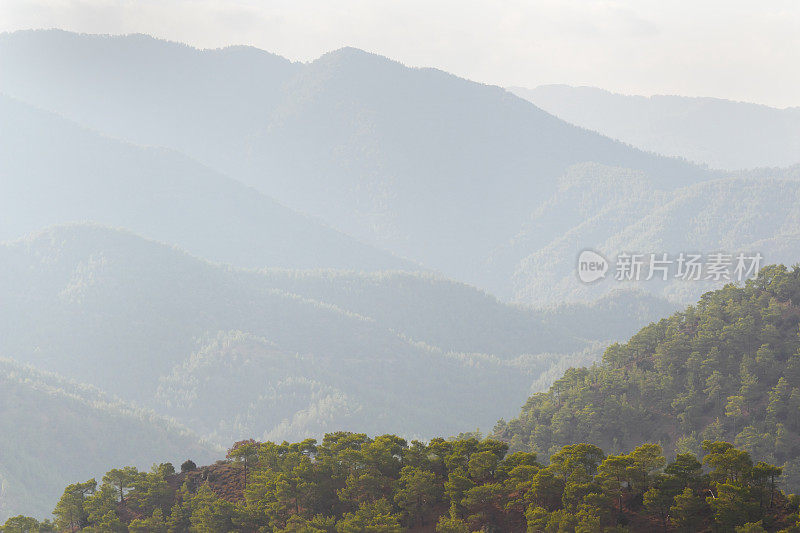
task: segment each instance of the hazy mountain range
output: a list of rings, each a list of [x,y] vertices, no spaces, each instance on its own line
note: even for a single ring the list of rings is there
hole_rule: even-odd
[[[71,220],[95,220],[179,245],[202,257],[246,267],[275,266],[325,268],[431,270],[480,287],[504,299],[536,304],[585,299],[599,291],[580,286],[572,275],[578,247],[547,260],[535,259],[566,242],[603,250],[611,242],[626,242],[623,223],[594,220],[600,199],[613,194],[634,205],[605,206],[623,221],[632,221],[655,198],[695,184],[731,176],[637,149],[564,122],[502,89],[478,84],[432,69],[415,69],[354,49],[341,49],[310,63],[294,63],[256,49],[241,47],[204,51],[139,35],[123,37],[85,36],[55,30],[0,35],[0,68],[9,75],[0,80],[0,91],[122,141],[72,131],[76,124],[49,125],[56,117],[40,114],[14,136],[20,146],[8,143],[12,162],[31,160],[16,174],[33,173],[22,191],[39,199],[5,197],[14,207],[38,203],[51,194],[52,201],[22,214],[6,209],[15,221],[30,220],[25,231]],[[145,198],[163,198],[146,219],[136,194],[94,203],[90,208],[76,203],[72,218],[57,200],[66,193],[80,194],[91,176],[112,175]],[[775,239],[772,225],[761,225],[751,232],[750,241],[720,241],[714,231],[696,240],[699,247],[713,250]],[[49,171],[57,164],[79,177],[76,188],[51,186],[46,179],[67,183]],[[559,200],[564,182],[581,173],[579,199]],[[637,239],[642,252],[664,252],[661,237],[650,233]],[[694,300],[701,289],[678,291],[644,287],[684,303]],[[758,188],[763,177],[787,178],[782,170],[737,175]],[[699,205],[715,205],[714,188],[692,189]],[[52,131],[53,154],[36,154],[43,130]],[[647,214],[666,232],[672,231],[662,214]],[[127,190],[121,184],[103,179],[111,191]],[[627,176],[635,174],[639,188],[628,190]],[[594,227],[592,233],[575,237],[574,228]],[[98,142],[114,145],[100,149],[104,159],[95,161]],[[97,211],[109,205],[112,216]],[[691,143],[691,136],[671,135]],[[5,107],[22,104],[5,99]],[[553,277],[570,282],[550,284]]]
[[[0,377],[24,399],[21,409],[44,413],[27,419],[12,410],[0,427],[20,448],[36,449],[38,423],[61,433],[59,461],[73,461],[54,475],[53,487],[96,474],[97,465],[169,456],[177,448],[205,453],[210,446],[242,438],[297,439],[343,429],[425,438],[490,427],[560,375],[567,366],[593,362],[608,342],[619,340],[720,283],[580,284],[574,273],[578,251],[590,247],[611,256],[617,252],[760,251],[768,262],[795,262],[800,224],[798,206],[800,167],[723,172],[632,146],[568,122],[503,89],[471,82],[434,69],[416,69],[352,48],[337,50],[309,63],[296,63],[248,46],[205,51],[140,35],[117,37],[34,31],[0,35],[0,353]],[[16,510],[41,480],[23,476],[5,455],[0,460],[4,499]],[[140,456],[116,442],[118,426],[132,444],[149,439],[164,445]],[[112,436],[82,431],[102,423],[111,416]],[[111,451],[94,462],[81,459],[92,445]],[[53,507],[37,499],[30,509]]]
[[[560,309],[544,312],[504,304],[468,286],[433,276],[407,273],[348,274],[319,271],[245,271],[213,265],[181,251],[119,230],[80,225],[56,228],[0,248],[2,315],[0,354],[98,387],[124,399],[176,418],[200,434],[224,443],[247,434],[280,439],[324,432],[357,423],[372,432],[388,431],[389,424],[408,435],[429,436],[438,431],[457,433],[467,424],[486,427],[525,400],[536,377],[565,355],[598,348],[592,342],[624,337],[633,326],[586,335],[574,327],[575,308],[565,308],[569,321],[559,320]],[[620,305],[629,325],[656,318],[655,309],[644,311],[632,299]],[[230,427],[219,426],[240,411],[248,416]]]
[[[135,458],[143,468],[156,458],[173,457],[177,449],[206,459],[212,447],[246,437],[277,440],[305,437],[345,428],[379,434],[394,428],[407,436],[427,438],[439,432],[454,434],[480,426],[486,429],[520,405],[534,388],[545,387],[565,365],[591,363],[607,340],[618,339],[664,312],[664,304],[626,293],[594,307],[576,306],[540,311],[509,305],[469,286],[429,274],[278,270],[249,271],[214,265],[175,248],[120,231],[93,225],[61,226],[0,247],[0,356],[58,374],[46,374],[7,362],[0,364],[1,395],[0,427],[7,440],[0,462],[0,513],[43,513],[51,508],[58,488],[68,481],[102,474],[102,465]],[[592,330],[598,315],[615,307],[619,322]],[[43,439],[58,447],[58,453],[45,453]],[[106,399],[100,390],[114,394],[114,400]],[[198,444],[201,435],[212,444]]]
[[[564,85],[545,85],[530,89],[516,87],[508,88],[511,92],[530,101],[542,109],[568,122],[603,134],[644,150],[679,157],[715,168],[732,170],[745,168],[790,166],[800,162],[800,107],[780,109],[763,105],[722,99],[658,95],[650,97],[617,94],[593,87],[575,87]]]
[[[200,444],[196,435],[171,421],[147,411],[134,409],[93,388],[24,366],[8,359],[0,358],[0,468],[0,517],[22,513],[46,517],[62,492],[65,480],[83,479],[104,474],[110,463],[128,453],[127,461],[147,470],[155,462],[169,460],[178,464],[190,457],[195,460],[212,459],[220,450],[208,444]]]
[[[514,236],[531,212],[556,190],[556,178],[570,165],[588,161],[641,170],[659,187],[670,188],[690,184],[709,177],[707,170],[677,160],[646,153],[581,128],[574,127],[498,87],[477,84],[434,69],[412,69],[385,58],[353,49],[338,50],[309,63],[294,63],[246,46],[208,52],[143,36],[103,37],[49,31],[12,33],[0,36],[0,92],[62,115],[96,130],[138,144],[173,148],[272,197],[288,207],[317,217],[344,233],[506,298],[511,295],[508,268],[491,262],[491,251]]]
[[[107,137],[51,113],[38,110],[11,98],[0,95],[0,225],[0,240],[14,239],[52,224],[87,221],[129,229],[145,236],[172,243],[211,260],[247,267],[378,269],[394,268],[417,269],[416,265],[359,242],[316,221],[285,208],[272,199],[181,154],[169,149],[137,146]]]
[[[749,254],[760,253],[765,257],[761,264],[776,263],[792,264],[797,261],[797,247],[800,225],[798,167],[754,175],[743,173],[736,177],[713,180],[671,190],[652,188],[644,176],[628,170],[588,164],[573,167],[561,178],[559,189],[531,218],[527,225],[502,252],[517,265],[513,280],[516,299],[535,304],[544,304],[554,299],[589,300],[614,289],[638,287],[673,301],[683,302],[698,298],[704,292],[720,286],[720,282],[706,280],[685,282],[672,277],[666,282],[657,281],[621,282],[615,280],[613,271],[602,281],[592,284],[578,283],[575,274],[575,259],[579,251],[588,248],[599,250],[612,261],[621,253],[666,253],[673,260],[681,253],[743,252]],[[554,226],[559,228],[558,237],[549,241],[543,238]]]

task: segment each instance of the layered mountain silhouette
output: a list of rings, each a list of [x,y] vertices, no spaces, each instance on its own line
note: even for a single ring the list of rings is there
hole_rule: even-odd
[[[208,259],[244,267],[329,268],[376,270],[391,268],[419,269],[416,265],[359,242],[316,221],[291,211],[274,200],[172,150],[137,146],[103,136],[56,115],[33,108],[14,99],[0,95],[0,240],[11,240],[53,224],[88,221],[132,230],[146,236],[175,244]]]
[[[504,297],[511,295],[508,272],[490,262],[491,251],[516,234],[530,213],[556,190],[557,178],[569,165],[590,161],[643,171],[657,187],[670,188],[687,185],[708,177],[707,171],[679,160],[646,153],[562,121],[498,87],[477,84],[437,70],[409,68],[385,58],[349,48],[330,53],[308,64],[294,63],[245,46],[207,52],[138,35],[122,37],[86,36],[57,31],[8,33],[0,38],[0,68],[7,74],[0,83],[0,91],[65,116],[97,130],[134,143],[170,147],[255,188],[295,210],[313,215],[347,234]]]
[[[760,167],[782,167],[800,163],[800,107],[780,109],[763,105],[719,99],[660,95],[649,97],[617,94],[593,87],[575,87],[564,85],[545,85],[530,89],[515,87],[509,89],[515,94],[530,101],[539,107],[568,122],[595,131],[645,150],[672,156],[678,156],[697,163],[730,170]]]
[[[0,247],[1,354],[112,392],[120,398],[177,418],[202,435],[224,443],[250,434],[284,439],[367,423],[371,432],[387,431],[390,424],[411,436],[430,436],[442,431],[454,434],[469,426],[488,426],[527,396],[535,379],[569,353],[595,357],[599,342],[623,338],[634,328],[655,318],[659,308],[642,309],[637,298],[618,298],[617,310],[629,326],[591,330],[574,324],[593,324],[611,303],[597,309],[566,308],[542,312],[505,304],[471,287],[426,274],[395,273],[363,274],[316,271],[247,271],[214,265],[173,248],[129,233],[91,225],[74,225],[55,228]]]
[[[703,100],[617,102],[623,118],[597,133],[553,108],[543,109],[499,87],[477,84],[434,69],[417,69],[352,48],[337,50],[308,63],[297,63],[247,46],[205,51],[140,35],[109,37],[51,31],[0,34],[0,358],[0,418],[0,444],[13,455],[0,457],[1,499],[20,513],[51,509],[55,488],[102,472],[102,466],[174,456],[173,450],[192,450],[200,461],[211,446],[244,438],[291,441],[342,429],[423,439],[489,427],[558,378],[567,366],[594,363],[604,348],[723,282],[639,284],[579,283],[574,269],[578,252],[589,247],[611,257],[620,252],[761,252],[765,263],[793,263],[800,238],[800,167],[718,172],[686,160],[727,168],[794,162],[793,110],[771,110]],[[710,144],[708,125],[719,113],[729,118],[730,135]],[[749,123],[768,133],[750,154],[742,148],[750,137],[735,132]],[[650,116],[663,135],[646,137],[640,118]],[[47,462],[37,465],[41,442],[57,443]],[[138,455],[133,448],[142,442],[157,443]],[[42,469],[57,472],[48,485]]]
[[[616,281],[612,271],[604,281],[593,284],[580,283],[574,274],[576,250],[597,249],[613,262],[620,253],[657,254],[666,253],[673,261],[681,253],[762,254],[762,263],[795,263],[800,221],[797,205],[800,187],[795,168],[774,172],[741,173],[735,177],[713,180],[669,191],[650,188],[646,178],[628,170],[590,165],[572,167],[562,178],[559,190],[534,215],[512,243],[497,254],[509,262],[515,262],[514,282],[516,299],[539,305],[556,298],[572,301],[590,300],[616,289],[640,288],[675,302],[683,302],[698,298],[703,292],[720,287],[729,280],[709,280],[704,272],[701,280],[682,281],[671,274],[666,282],[656,280]],[[559,236],[546,244],[542,238],[555,223]]]
[[[534,312],[502,304],[469,287],[441,279],[404,274],[342,278],[335,290],[342,297],[325,297],[326,274],[309,273],[301,279],[287,280],[282,275],[231,269],[210,264],[174,248],[116,230],[80,225],[56,228],[0,248],[2,274],[2,354],[110,391],[124,399],[194,423],[189,426],[207,436],[221,435],[224,442],[252,433],[284,437],[277,428],[300,411],[314,411],[315,396],[310,391],[321,387],[333,398],[347,398],[344,413],[309,414],[309,422],[296,431],[315,433],[347,426],[351,416],[370,414],[370,431],[380,432],[392,425],[411,435],[428,435],[438,431],[458,432],[464,423],[489,425],[507,408],[525,398],[535,375],[560,354],[584,350],[587,340],[572,337]],[[243,405],[231,395],[243,395],[248,402],[262,402],[267,412],[252,412],[253,419],[242,427],[220,428],[208,412],[180,399],[191,383],[211,399],[230,417]],[[206,367],[195,363],[207,356],[231,366],[234,352],[262,361],[245,386],[237,377],[244,367],[233,365],[230,376],[215,367],[213,374],[220,387],[207,387],[192,373]],[[273,387],[287,386],[287,396],[310,394],[299,407],[289,409],[261,398]],[[434,325],[424,325],[425,317],[439,316]],[[371,307],[357,305],[364,297],[372,300]],[[432,292],[441,295],[434,300],[426,299]],[[494,389],[503,382],[502,394]]]

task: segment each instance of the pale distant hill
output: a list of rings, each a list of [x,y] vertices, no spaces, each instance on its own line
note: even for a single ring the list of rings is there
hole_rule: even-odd
[[[643,152],[560,120],[498,87],[477,84],[434,69],[415,69],[350,47],[330,53],[308,64],[293,63],[247,46],[204,51],[139,35],[120,37],[78,35],[59,31],[34,31],[0,35],[0,91],[63,115],[95,129],[135,143],[171,147],[277,199],[289,208],[318,217],[338,230],[503,297],[511,295],[509,275],[488,261],[492,250],[515,235],[530,213],[555,191],[557,177],[571,164],[590,161],[643,171],[655,186],[666,188],[687,185],[709,177],[707,171],[682,161]]]
[[[370,293],[371,306],[359,305],[359,297],[337,298],[317,288],[328,276],[310,273],[289,283],[283,275],[231,269],[205,262],[176,249],[126,233],[95,226],[59,227],[0,248],[0,354],[83,381],[178,419],[200,433],[225,443],[245,436],[296,437],[359,425],[376,434],[393,428],[411,436],[429,436],[441,431],[454,434],[481,425],[486,427],[526,396],[536,375],[563,354],[585,349],[591,343],[568,335],[564,327],[549,324],[537,313],[499,303],[468,286],[430,277],[415,278],[407,274],[386,274],[381,277],[342,275],[330,292]],[[239,411],[250,414],[232,426],[226,425]],[[207,401],[223,413],[204,408]]]
[[[93,226],[59,227],[0,248],[0,353],[96,386],[185,423],[200,434],[223,443],[250,436],[273,439],[298,438],[343,428],[364,429],[377,434],[393,428],[409,436],[427,437],[441,432],[452,434],[488,426],[526,398],[535,380],[569,354],[582,353],[582,360],[593,360],[604,342],[624,338],[630,330],[657,317],[662,308],[633,294],[597,308],[538,311],[503,303],[471,287],[429,275],[402,273],[362,274],[331,272],[244,271],[213,265],[173,248],[124,232]],[[626,326],[594,327],[609,307],[615,307]]]
[[[139,146],[104,136],[49,112],[42,111],[0,93],[0,241],[14,239],[53,224],[73,222],[92,222],[129,229],[146,236],[180,246],[207,259],[243,267],[330,268],[377,270],[391,268],[420,269],[417,265],[359,242],[319,222],[290,210],[269,197],[185,156],[170,149]]]
[[[209,460],[219,454],[219,449],[200,443],[198,437],[175,423],[147,411],[134,409],[92,388],[0,358],[0,503],[0,520],[22,513],[42,517],[49,515],[61,495],[66,484],[101,476],[115,464],[129,464],[148,471],[155,462],[171,461],[178,466],[189,457],[197,462]]]
[[[750,175],[743,173],[733,177],[710,181],[672,190],[651,189],[643,176],[623,169],[604,168],[591,165],[574,167],[562,177],[560,189],[534,215],[512,243],[496,253],[508,263],[516,261],[514,281],[517,300],[540,305],[558,297],[566,301],[590,301],[619,288],[639,288],[676,302],[686,302],[698,298],[703,292],[721,287],[726,281],[681,281],[671,276],[668,281],[619,282],[613,279],[613,271],[602,281],[592,284],[581,283],[575,274],[578,251],[589,248],[599,251],[612,260],[620,253],[667,253],[674,260],[679,253],[762,253],[763,263],[794,264],[800,233],[800,184],[795,169]],[[547,242],[541,236],[558,233],[559,237]],[[557,232],[546,231],[555,225]]]
[[[800,107],[781,109],[756,104],[720,99],[658,95],[650,97],[617,94],[593,87],[575,87],[564,85],[545,85],[531,89],[512,87],[510,91],[565,121],[603,134],[641,149],[670,156],[676,156],[715,168],[734,169],[789,166],[800,163]]]

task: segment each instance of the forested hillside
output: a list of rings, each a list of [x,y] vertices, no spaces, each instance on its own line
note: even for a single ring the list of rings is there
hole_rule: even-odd
[[[190,456],[203,461],[211,460],[219,450],[201,441],[184,427],[148,411],[133,408],[100,392],[94,388],[76,384],[51,374],[40,372],[6,359],[0,360],[0,481],[0,517],[6,518],[10,512],[45,516],[51,511],[65,484],[74,479],[81,479],[102,474],[110,465],[121,462],[143,468],[158,460],[180,461]]]
[[[245,531],[362,532],[627,531],[800,532],[798,498],[775,489],[800,492],[800,266],[792,268],[800,242],[800,166],[723,171],[639,148],[567,122],[500,87],[477,83],[431,68],[416,68],[350,47],[299,63],[247,46],[201,49],[144,35],[86,35],[57,30],[0,32],[0,516],[21,512],[43,518],[67,482],[52,525],[17,516],[2,531]],[[675,154],[731,161],[793,160],[795,114],[713,101],[652,99]],[[648,257],[756,253],[765,269],[740,287],[709,274],[707,260],[699,280],[618,281],[614,262],[622,252]],[[581,281],[575,260],[589,249],[611,264],[604,280]],[[731,131],[709,143],[702,125],[723,113]],[[748,154],[736,144],[755,135],[761,147]],[[734,125],[750,119],[763,127],[740,133]],[[230,442],[235,442],[226,459],[207,465]]]
[[[507,305],[479,290],[432,275],[390,271],[377,274],[334,271],[238,270],[211,264],[176,249],[122,231],[89,225],[60,226],[0,248],[0,355],[113,392],[115,396],[173,418],[217,444],[246,436],[277,440],[319,435],[338,427],[401,432],[407,436],[430,437],[441,431],[455,433],[480,427],[487,429],[500,417],[516,408],[535,387],[547,386],[565,364],[587,364],[600,356],[601,341],[625,338],[632,326],[652,319],[655,305],[639,296],[621,295],[596,308],[577,306],[540,311]],[[105,452],[91,455],[104,463],[87,463],[82,456],[87,448],[74,434],[85,427],[78,423],[60,430],[58,460],[75,468],[62,474],[10,458],[35,447],[34,417],[21,418],[28,401],[17,412],[11,399],[0,433],[15,442],[0,459],[4,488],[3,510],[43,511],[66,478],[89,475],[120,459],[116,451],[128,452],[108,438],[151,439],[149,426],[121,417],[118,431],[88,436]],[[618,310],[620,328],[591,330],[608,305]],[[56,394],[47,405],[55,412],[65,408]],[[572,331],[576,323],[585,325],[577,338]],[[153,451],[172,458],[171,451],[157,447]],[[25,475],[22,467],[42,474]],[[60,377],[55,389],[66,387]]]
[[[642,329],[625,344],[614,344],[607,349],[600,365],[569,370],[548,391],[531,396],[517,419],[497,424],[495,435],[510,442],[513,450],[532,450],[546,456],[573,442],[595,443],[612,453],[628,450],[643,442],[659,442],[668,453],[700,453],[703,440],[727,440],[750,452],[755,459],[783,465],[785,485],[795,492],[800,486],[800,309],[800,267],[769,266],[743,287],[731,286],[704,295],[696,305]]]
[[[792,264],[797,259],[796,244],[800,238],[799,216],[800,182],[797,178],[797,169],[768,170],[752,173],[739,173],[736,177],[714,180],[672,190],[653,189],[643,174],[624,169],[585,164],[571,167],[559,180],[559,190],[537,209],[514,239],[495,253],[495,263],[507,265],[512,274],[515,300],[540,306],[557,298],[568,301],[590,301],[619,288],[628,289],[635,287],[670,300],[690,304],[706,291],[718,288],[723,284],[711,280],[683,281],[679,279],[622,282],[614,279],[613,265],[605,280],[590,284],[580,283],[574,275],[577,252],[587,248],[600,251],[613,263],[619,253],[668,253],[673,260],[680,253],[723,251],[728,254],[760,252],[766,263]]]
[[[326,272],[248,271],[216,266],[173,248],[125,232],[96,226],[78,225],[55,228],[0,248],[0,332],[0,353],[96,386],[185,422],[198,432],[223,443],[246,435],[277,439],[316,435],[338,428],[364,428],[375,433],[393,430],[418,437],[489,427],[525,400],[536,377],[567,354],[596,348],[596,342],[613,339],[613,331],[592,339],[571,335],[573,324],[558,319],[559,310],[543,313],[504,304],[476,289],[433,276],[402,273],[366,274]],[[631,309],[631,322],[640,313],[634,302],[619,310]]]
[[[527,451],[508,454],[505,442],[467,438],[454,440],[434,439],[427,443],[406,440],[391,434],[370,438],[363,434],[336,432],[317,440],[280,444],[239,441],[229,450],[226,461],[199,468],[190,460],[181,465],[179,474],[171,463],[161,463],[145,473],[129,467],[110,470],[99,483],[95,478],[67,486],[54,511],[55,524],[21,516],[8,521],[3,531],[107,531],[160,533],[186,531],[209,532],[399,533],[403,531],[448,533],[491,532],[578,532],[725,531],[747,533],[799,531],[797,495],[788,497],[775,486],[782,469],[763,462],[754,463],[749,454],[723,442],[705,441],[703,461],[688,453],[667,461],[657,444],[645,444],[626,454],[608,455],[592,444],[567,445],[551,456],[547,465]]]

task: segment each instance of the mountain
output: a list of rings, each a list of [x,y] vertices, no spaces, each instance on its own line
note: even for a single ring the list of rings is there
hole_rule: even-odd
[[[124,232],[87,224],[55,228],[0,247],[0,354],[112,392],[123,399],[173,417],[215,442],[228,442],[246,435],[277,439],[321,434],[330,429],[362,426],[375,433],[393,428],[411,436],[430,436],[439,431],[455,434],[479,426],[487,427],[529,395],[532,382],[564,354],[586,351],[602,339],[580,339],[568,333],[574,324],[562,324],[549,315],[502,303],[470,287],[426,274],[392,273],[372,274],[240,270],[208,263],[171,247]]]
[[[509,531],[598,531],[620,527],[639,532],[656,530],[789,531],[797,527],[797,498],[780,490],[795,490],[800,482],[800,388],[800,336],[800,268],[775,265],[763,268],[757,279],[705,294],[696,305],[646,327],[625,343],[609,346],[601,365],[570,369],[548,391],[531,396],[518,419],[496,424],[493,437],[485,440],[470,434],[412,442],[392,433],[375,437],[339,430],[321,438],[282,443],[242,440],[231,446],[225,459],[199,469],[187,462],[178,473],[165,463],[147,472],[116,470],[100,484],[67,485],[64,498],[53,510],[57,526],[154,531],[195,529],[215,531],[254,530],[267,527],[281,531],[430,531],[434,523],[440,531],[498,530]],[[217,360],[220,368],[233,367],[242,354],[215,355],[213,350],[193,359],[186,369]],[[242,402],[235,419],[258,414],[254,406]],[[213,370],[198,386],[217,389]],[[373,422],[365,412],[359,423],[369,426]]]
[[[175,244],[208,259],[244,267],[339,268],[374,270],[390,268],[419,269],[416,265],[354,240],[314,220],[291,211],[268,197],[170,149],[137,146],[101,135],[51,113],[39,110],[0,94],[0,212],[0,240],[15,239],[53,224],[88,221],[132,230],[146,236]]]
[[[657,95],[649,97],[617,94],[593,87],[575,87],[564,85],[545,85],[530,89],[512,87],[510,91],[569,123],[589,129],[647,151],[684,158],[697,163],[728,170],[761,167],[783,167],[800,163],[800,107],[780,109],[762,105],[721,99]]]
[[[514,236],[532,211],[556,190],[556,179],[569,165],[590,161],[643,171],[655,186],[671,189],[708,178],[708,171],[682,161],[649,154],[562,121],[502,89],[471,82],[436,70],[408,68],[388,59],[349,48],[331,52],[308,64],[292,63],[259,50],[243,47],[204,51],[139,35],[119,37],[78,35],[57,31],[34,31],[0,35],[0,68],[7,74],[0,82],[0,91],[40,107],[51,110],[94,129],[134,143],[170,147],[274,197],[288,207],[316,217],[349,235],[506,298],[511,295],[510,274],[490,261],[493,250]]]
[[[96,389],[26,367],[7,359],[0,359],[0,448],[0,520],[21,513],[44,516],[50,512],[61,494],[64,485],[76,479],[85,479],[105,473],[109,464],[124,463],[148,468],[152,463],[161,460],[182,461],[190,457],[198,461],[210,461],[218,450],[209,445],[201,444],[196,436],[173,422],[147,411],[134,409],[101,393]]]
[[[647,442],[659,442],[667,453],[700,452],[702,440],[727,440],[750,452],[756,460],[770,461],[783,466],[785,485],[793,491],[800,487],[800,343],[797,330],[800,323],[800,267],[789,268],[781,265],[763,268],[757,279],[704,294],[697,304],[642,329],[625,344],[614,344],[605,351],[602,364],[569,370],[546,392],[533,395],[524,406],[519,417],[495,427],[495,435],[511,443],[512,448],[530,450],[547,455],[572,442],[590,442],[617,453]]]
[[[666,253],[673,263],[679,254],[724,252],[735,257],[736,253],[763,254],[762,266],[768,262],[792,264],[796,259],[793,245],[800,230],[800,213],[797,209],[800,182],[794,169],[740,173],[734,177],[712,180],[671,190],[653,189],[644,175],[633,171],[590,164],[571,167],[560,179],[559,188],[530,218],[518,235],[506,246],[496,252],[497,261],[513,266],[514,297],[518,301],[537,306],[558,299],[568,302],[593,300],[614,290],[637,288],[671,301],[686,304],[697,298],[705,291],[720,287],[726,282],[704,279],[689,282],[675,278],[675,263],[671,268],[668,280],[619,281],[615,279],[614,264],[604,280],[591,284],[581,283],[575,273],[578,254],[583,249],[597,250],[613,263],[620,253],[659,254]],[[547,235],[559,235],[550,241]]]

